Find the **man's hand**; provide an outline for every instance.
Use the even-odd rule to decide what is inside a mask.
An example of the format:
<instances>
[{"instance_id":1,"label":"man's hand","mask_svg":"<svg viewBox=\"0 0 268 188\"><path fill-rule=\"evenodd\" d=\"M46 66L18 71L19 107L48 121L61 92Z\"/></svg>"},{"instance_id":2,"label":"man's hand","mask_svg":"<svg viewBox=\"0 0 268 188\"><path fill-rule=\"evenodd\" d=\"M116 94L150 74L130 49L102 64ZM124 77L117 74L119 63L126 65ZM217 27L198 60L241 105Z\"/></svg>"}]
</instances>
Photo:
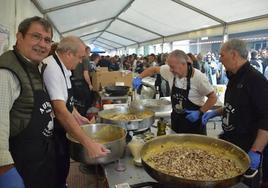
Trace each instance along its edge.
<instances>
[{"instance_id":1,"label":"man's hand","mask_svg":"<svg viewBox=\"0 0 268 188\"><path fill-rule=\"evenodd\" d=\"M103 157L107 155L107 154L111 152L111 151L106 148L101 144L97 143L93 141L94 142L90 142L87 147L87 151L90 158L94 158Z\"/></svg>"},{"instance_id":2,"label":"man's hand","mask_svg":"<svg viewBox=\"0 0 268 188\"><path fill-rule=\"evenodd\" d=\"M75 107L72 114L78 124L81 125L89 124L91 122L85 117L80 115L80 114L76 109Z\"/></svg>"},{"instance_id":3,"label":"man's hand","mask_svg":"<svg viewBox=\"0 0 268 188\"><path fill-rule=\"evenodd\" d=\"M137 89L141 86L142 82L142 78L138 76L134 78L132 82L132 85L134 89Z\"/></svg>"},{"instance_id":4,"label":"man's hand","mask_svg":"<svg viewBox=\"0 0 268 188\"><path fill-rule=\"evenodd\" d=\"M75 118L79 125L83 125L91 123L90 122L86 117L80 116L79 117L75 117Z\"/></svg>"},{"instance_id":5,"label":"man's hand","mask_svg":"<svg viewBox=\"0 0 268 188\"><path fill-rule=\"evenodd\" d=\"M203 114L202 119L202 124L205 125L207 124L208 120L219 115L217 111L216 110L212 110L210 111L209 111Z\"/></svg>"},{"instance_id":6,"label":"man's hand","mask_svg":"<svg viewBox=\"0 0 268 188\"><path fill-rule=\"evenodd\" d=\"M197 121L200 117L201 113L199 110L185 110L186 114L187 112L186 119L193 123Z\"/></svg>"},{"instance_id":7,"label":"man's hand","mask_svg":"<svg viewBox=\"0 0 268 188\"><path fill-rule=\"evenodd\" d=\"M256 152L251 150L248 152L248 156L249 156L251 161L250 162L250 167L252 170L256 170L260 167L261 161L261 154L260 152Z\"/></svg>"},{"instance_id":8,"label":"man's hand","mask_svg":"<svg viewBox=\"0 0 268 188\"><path fill-rule=\"evenodd\" d=\"M94 115L89 121L89 124L93 124L96 123L96 120Z\"/></svg>"}]
</instances>

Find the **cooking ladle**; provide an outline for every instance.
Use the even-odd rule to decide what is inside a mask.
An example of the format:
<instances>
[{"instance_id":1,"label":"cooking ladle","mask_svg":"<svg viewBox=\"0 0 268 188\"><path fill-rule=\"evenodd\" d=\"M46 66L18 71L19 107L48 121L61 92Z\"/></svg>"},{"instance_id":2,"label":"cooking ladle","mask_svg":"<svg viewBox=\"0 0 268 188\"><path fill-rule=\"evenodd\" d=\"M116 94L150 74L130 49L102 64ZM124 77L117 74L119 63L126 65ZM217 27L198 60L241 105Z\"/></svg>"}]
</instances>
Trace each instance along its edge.
<instances>
[{"instance_id":1,"label":"cooking ladle","mask_svg":"<svg viewBox=\"0 0 268 188\"><path fill-rule=\"evenodd\" d=\"M133 99L130 104L129 107L129 111L132 113L139 113L144 111L144 107L140 101L138 100L137 99L137 90L135 89L133 93Z\"/></svg>"}]
</instances>

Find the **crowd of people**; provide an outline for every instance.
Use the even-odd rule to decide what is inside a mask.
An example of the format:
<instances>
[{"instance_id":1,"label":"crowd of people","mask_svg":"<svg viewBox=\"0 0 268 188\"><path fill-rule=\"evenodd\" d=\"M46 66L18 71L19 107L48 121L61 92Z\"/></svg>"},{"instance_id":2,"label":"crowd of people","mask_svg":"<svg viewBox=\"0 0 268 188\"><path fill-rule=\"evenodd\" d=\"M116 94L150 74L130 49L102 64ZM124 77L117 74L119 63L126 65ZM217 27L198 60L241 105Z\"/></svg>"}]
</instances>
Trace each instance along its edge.
<instances>
[{"instance_id":1,"label":"crowd of people","mask_svg":"<svg viewBox=\"0 0 268 188\"><path fill-rule=\"evenodd\" d=\"M152 66L160 66L166 64L166 59L169 53L162 53L156 55L152 53L146 56L134 54L118 56L119 55L112 56L106 55L108 56L99 56L99 58L95 65L101 67L108 67L108 71L128 70L133 71L137 73L141 73L145 69ZM212 85L222 84L226 85L228 82L228 78L226 74L225 68L220 60L220 54L217 52L213 52L209 51L204 54L199 53L197 54L188 53L187 55L192 59L193 63L193 67L199 70L206 75ZM268 49L261 49L257 50L251 49L248 54L248 59L251 65L264 75L268 79ZM90 56L94 56L94 52L93 54Z\"/></svg>"}]
</instances>

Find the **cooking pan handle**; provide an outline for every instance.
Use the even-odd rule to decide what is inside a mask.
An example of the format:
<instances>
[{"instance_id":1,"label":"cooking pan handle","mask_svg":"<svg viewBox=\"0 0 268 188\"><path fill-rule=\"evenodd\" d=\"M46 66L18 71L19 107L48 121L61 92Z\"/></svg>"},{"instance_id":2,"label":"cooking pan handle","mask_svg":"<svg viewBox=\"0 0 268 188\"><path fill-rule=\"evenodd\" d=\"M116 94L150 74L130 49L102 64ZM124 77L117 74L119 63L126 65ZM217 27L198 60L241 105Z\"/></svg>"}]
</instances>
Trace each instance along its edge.
<instances>
[{"instance_id":1,"label":"cooking pan handle","mask_svg":"<svg viewBox=\"0 0 268 188\"><path fill-rule=\"evenodd\" d=\"M142 183L141 183L130 185L131 188L140 188L149 186L153 186L159 184L156 182L144 182Z\"/></svg>"},{"instance_id":2,"label":"cooking pan handle","mask_svg":"<svg viewBox=\"0 0 268 188\"><path fill-rule=\"evenodd\" d=\"M250 168L245 172L244 177L250 179L254 178L258 173L258 170L254 170Z\"/></svg>"}]
</instances>

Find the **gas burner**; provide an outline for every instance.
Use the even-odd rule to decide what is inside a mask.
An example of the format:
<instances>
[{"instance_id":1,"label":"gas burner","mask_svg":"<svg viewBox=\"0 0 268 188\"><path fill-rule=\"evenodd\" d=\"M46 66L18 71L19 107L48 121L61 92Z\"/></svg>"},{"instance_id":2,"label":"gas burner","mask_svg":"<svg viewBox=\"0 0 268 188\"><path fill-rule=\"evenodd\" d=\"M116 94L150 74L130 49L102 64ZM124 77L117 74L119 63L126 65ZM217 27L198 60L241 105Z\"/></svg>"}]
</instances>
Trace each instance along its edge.
<instances>
[{"instance_id":1,"label":"gas burner","mask_svg":"<svg viewBox=\"0 0 268 188\"><path fill-rule=\"evenodd\" d=\"M133 132L133 135L137 135L147 133L145 132L150 132L150 130L151 132L150 127L147 128L135 130L131 131Z\"/></svg>"},{"instance_id":2,"label":"gas burner","mask_svg":"<svg viewBox=\"0 0 268 188\"><path fill-rule=\"evenodd\" d=\"M136 130L131 130L127 131L126 141L129 142L132 140L132 136L137 136L142 138L143 139L147 133L150 134L154 134L150 132L152 131L151 130L149 126L148 128Z\"/></svg>"}]
</instances>

